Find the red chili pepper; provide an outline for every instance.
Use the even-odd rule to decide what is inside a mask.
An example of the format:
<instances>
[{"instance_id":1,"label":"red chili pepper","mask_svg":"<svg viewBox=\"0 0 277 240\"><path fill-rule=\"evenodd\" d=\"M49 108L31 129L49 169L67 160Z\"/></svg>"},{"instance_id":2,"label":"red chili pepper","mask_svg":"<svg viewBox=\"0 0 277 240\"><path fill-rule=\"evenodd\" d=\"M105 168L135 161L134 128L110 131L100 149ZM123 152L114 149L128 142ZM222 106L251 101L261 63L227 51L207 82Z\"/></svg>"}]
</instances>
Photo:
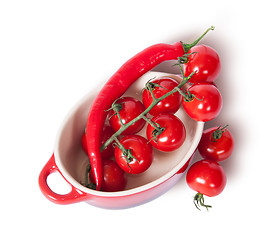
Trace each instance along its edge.
<instances>
[{"instance_id":1,"label":"red chili pepper","mask_svg":"<svg viewBox=\"0 0 277 240\"><path fill-rule=\"evenodd\" d=\"M87 140L88 154L90 159L91 169L93 173L96 185L96 190L100 190L102 181L102 162L100 152L101 145L100 144L100 139L101 133L107 114L105 110L109 109L111 105L114 101L125 93L125 92L131 85L135 81L144 74L149 71L162 62L168 60L177 60L177 58L182 56L185 54L182 42L178 42L172 45L168 44L157 44L147 48L130 59L124 64L120 68L108 81L101 90L93 102L89 112L86 129L87 133Z\"/></svg>"},{"instance_id":2,"label":"red chili pepper","mask_svg":"<svg viewBox=\"0 0 277 240\"><path fill-rule=\"evenodd\" d=\"M181 41L171 45L169 44L157 44L149 47L137 54L120 67L118 71L111 77L101 90L93 102L89 112L86 129L87 133L87 143L89 159L90 159L91 168L96 184L96 190L100 190L102 181L102 162L100 152L100 140L101 133L107 114L105 110L109 109L111 105L114 101L125 93L125 92L131 85L135 81L144 74L152 69L163 61L172 60L176 60L181 57L193 46L197 44L200 40L209 30L214 29L211 27L199 38L191 44L183 44Z\"/></svg>"}]
</instances>

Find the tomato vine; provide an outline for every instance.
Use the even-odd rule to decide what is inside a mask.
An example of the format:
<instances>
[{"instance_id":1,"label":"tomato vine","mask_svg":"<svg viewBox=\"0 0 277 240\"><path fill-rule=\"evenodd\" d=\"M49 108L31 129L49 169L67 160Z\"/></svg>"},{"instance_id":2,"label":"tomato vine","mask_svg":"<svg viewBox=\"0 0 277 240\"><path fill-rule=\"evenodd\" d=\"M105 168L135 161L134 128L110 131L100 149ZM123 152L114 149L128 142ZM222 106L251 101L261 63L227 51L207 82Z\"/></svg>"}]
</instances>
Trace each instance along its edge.
<instances>
[{"instance_id":1,"label":"tomato vine","mask_svg":"<svg viewBox=\"0 0 277 240\"><path fill-rule=\"evenodd\" d=\"M146 119L146 114L158 103L172 94L178 91L180 93L184 94L181 90L181 89L189 80L193 75L196 72L192 72L188 77L185 77L183 74L183 78L182 80L176 88L175 86L175 88L164 95L158 98L155 97L150 87L149 90L153 98L153 100L149 107L145 109L142 113L131 121L127 123L122 123L122 124L119 130L101 146L101 151L107 147L112 141L116 141L116 138L130 126L136 122L141 119ZM181 64L179 63L178 63L179 65ZM119 113L120 112L116 113L119 114Z\"/></svg>"}]
</instances>

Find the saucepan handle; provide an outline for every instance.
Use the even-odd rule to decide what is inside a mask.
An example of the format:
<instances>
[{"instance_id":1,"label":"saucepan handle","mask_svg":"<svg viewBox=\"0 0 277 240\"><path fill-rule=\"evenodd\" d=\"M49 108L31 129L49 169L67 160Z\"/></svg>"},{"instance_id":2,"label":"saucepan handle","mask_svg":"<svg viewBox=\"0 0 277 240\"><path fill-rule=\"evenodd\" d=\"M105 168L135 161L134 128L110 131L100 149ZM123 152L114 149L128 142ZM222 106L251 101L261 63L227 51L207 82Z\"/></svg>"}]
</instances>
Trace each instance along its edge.
<instances>
[{"instance_id":1,"label":"saucepan handle","mask_svg":"<svg viewBox=\"0 0 277 240\"><path fill-rule=\"evenodd\" d=\"M87 198L87 194L81 191L70 184L72 189L69 193L65 194L58 194L53 191L52 191L47 182L47 179L50 174L57 171L58 172L62 175L57 166L55 160L54 154L53 154L40 173L39 178L39 186L42 192L47 199L55 203L60 204L70 204L79 202L83 201Z\"/></svg>"}]
</instances>

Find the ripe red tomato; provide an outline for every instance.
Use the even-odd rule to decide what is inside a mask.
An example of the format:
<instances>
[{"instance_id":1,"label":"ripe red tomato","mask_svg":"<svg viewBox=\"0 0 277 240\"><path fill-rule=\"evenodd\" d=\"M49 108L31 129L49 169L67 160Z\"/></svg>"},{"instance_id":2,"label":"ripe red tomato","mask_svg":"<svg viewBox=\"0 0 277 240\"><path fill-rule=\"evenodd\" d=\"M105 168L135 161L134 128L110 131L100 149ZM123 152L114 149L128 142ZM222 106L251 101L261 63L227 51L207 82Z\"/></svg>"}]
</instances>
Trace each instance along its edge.
<instances>
[{"instance_id":1,"label":"ripe red tomato","mask_svg":"<svg viewBox=\"0 0 277 240\"><path fill-rule=\"evenodd\" d=\"M224 128L218 127L214 127L208 129L203 132L202 137L200 141L198 146L198 150L202 157L219 162L225 160L230 157L233 151L234 147L234 139L230 131L225 127Z\"/></svg>"},{"instance_id":2,"label":"ripe red tomato","mask_svg":"<svg viewBox=\"0 0 277 240\"><path fill-rule=\"evenodd\" d=\"M215 196L219 194L224 190L226 183L226 176L224 171L222 167L216 162L212 160L203 159L203 160L197 162L192 165L189 169L186 176L186 179L188 186L197 192L207 196L211 197Z\"/></svg>"},{"instance_id":3,"label":"ripe red tomato","mask_svg":"<svg viewBox=\"0 0 277 240\"><path fill-rule=\"evenodd\" d=\"M161 101L151 109L149 113L154 116L159 114L160 113L170 113L175 114L173 113L177 112L181 105L182 101L182 96L177 92L175 92L163 100ZM163 79L159 79L151 81L149 86L150 86L153 93L156 98L160 98L161 97L172 90L176 87L177 87L179 83L175 80L170 78L161 78ZM148 108L153 101L152 95L148 89L144 89L142 96L143 103L146 109L147 108Z\"/></svg>"},{"instance_id":4,"label":"ripe red tomato","mask_svg":"<svg viewBox=\"0 0 277 240\"><path fill-rule=\"evenodd\" d=\"M122 97L116 101L116 104L119 104L123 107L120 107L119 114L123 123L124 124L128 123L142 113L145 109L144 105L138 100L132 97ZM133 134L138 132L144 127L145 123L144 119L140 119L125 130L122 134L123 135ZM119 130L121 126L121 123L119 117L114 113L117 113L113 110L112 109L109 113L109 122L115 132Z\"/></svg>"},{"instance_id":5,"label":"ripe red tomato","mask_svg":"<svg viewBox=\"0 0 277 240\"><path fill-rule=\"evenodd\" d=\"M125 189L127 182L127 178L125 172L117 165L115 161L108 159L104 159L102 163L103 165L103 180L101 190L104 191L108 192L121 191ZM92 175L91 171L89 175L91 181L94 183L93 173Z\"/></svg>"},{"instance_id":6,"label":"ripe red tomato","mask_svg":"<svg viewBox=\"0 0 277 240\"><path fill-rule=\"evenodd\" d=\"M114 132L111 126L107 124L105 124L103 128L102 133L101 145L103 145L114 133ZM108 145L101 153L102 158L108 158L112 156L113 156L114 152L114 147L112 143ZM88 153L87 146L86 131L84 131L82 135L81 141L82 147L86 154Z\"/></svg>"},{"instance_id":7,"label":"ripe red tomato","mask_svg":"<svg viewBox=\"0 0 277 240\"><path fill-rule=\"evenodd\" d=\"M115 148L115 158L118 165L126 172L132 174L137 174L141 173L145 171L149 168L152 163L153 159L153 150L151 145L144 137L137 135L128 135L126 136L120 140L120 142L128 152L132 154L132 155L128 157L129 156L124 155L124 152L118 147Z\"/></svg>"},{"instance_id":8,"label":"ripe red tomato","mask_svg":"<svg viewBox=\"0 0 277 240\"><path fill-rule=\"evenodd\" d=\"M188 63L184 64L184 71L187 76L195 70L195 74L191 77L192 78L188 81L192 83L207 82L212 83L218 76L220 72L221 68L221 63L218 55L216 51L212 48L208 46L204 45L196 45L189 50L188 53L194 53L188 56Z\"/></svg>"},{"instance_id":9,"label":"ripe red tomato","mask_svg":"<svg viewBox=\"0 0 277 240\"><path fill-rule=\"evenodd\" d=\"M195 96L192 101L185 101L183 98L183 106L187 114L193 119L197 121L202 121L204 122L209 121L213 119L218 116L221 110L222 106L222 97L219 91L213 84L205 83L197 83L199 84L195 84L188 88L189 92L193 95Z\"/></svg>"},{"instance_id":10,"label":"ripe red tomato","mask_svg":"<svg viewBox=\"0 0 277 240\"><path fill-rule=\"evenodd\" d=\"M162 129L164 129L161 134L157 136L152 136L154 135L152 134L157 132L154 127L149 124L148 124L146 132L147 138L149 142L150 140L151 145L157 149L164 152L170 152L175 150L179 148L184 142L186 138L186 131L185 127L183 123L179 118L172 114L160 114L152 118L152 122L157 126L158 126Z\"/></svg>"}]
</instances>

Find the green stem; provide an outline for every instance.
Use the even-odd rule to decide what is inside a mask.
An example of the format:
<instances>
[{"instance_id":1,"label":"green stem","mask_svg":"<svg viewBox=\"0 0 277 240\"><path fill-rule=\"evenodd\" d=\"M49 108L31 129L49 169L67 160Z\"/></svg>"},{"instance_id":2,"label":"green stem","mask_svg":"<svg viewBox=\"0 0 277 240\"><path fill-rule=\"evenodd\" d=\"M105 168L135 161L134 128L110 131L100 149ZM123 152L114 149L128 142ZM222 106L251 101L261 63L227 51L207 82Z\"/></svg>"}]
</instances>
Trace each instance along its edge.
<instances>
[{"instance_id":1,"label":"green stem","mask_svg":"<svg viewBox=\"0 0 277 240\"><path fill-rule=\"evenodd\" d=\"M146 89L147 89L149 94L149 91L152 97L152 99L156 99L156 98L153 92L154 87L155 87L153 83L151 87L151 85L149 81L146 85Z\"/></svg>"},{"instance_id":2,"label":"green stem","mask_svg":"<svg viewBox=\"0 0 277 240\"><path fill-rule=\"evenodd\" d=\"M119 111L116 111L116 114L119 120L121 125L125 125L124 124L120 115Z\"/></svg>"},{"instance_id":3,"label":"green stem","mask_svg":"<svg viewBox=\"0 0 277 240\"><path fill-rule=\"evenodd\" d=\"M129 164L133 159L137 161L138 162L139 162L133 155L131 149L126 149L120 142L116 137L115 139L116 143L115 144L122 152L126 159L128 167L130 168L128 169L131 169Z\"/></svg>"},{"instance_id":4,"label":"green stem","mask_svg":"<svg viewBox=\"0 0 277 240\"><path fill-rule=\"evenodd\" d=\"M227 129L228 125L226 125L223 127L219 126L212 134L213 138L215 141L215 142L219 139L220 139L222 135Z\"/></svg>"},{"instance_id":5,"label":"green stem","mask_svg":"<svg viewBox=\"0 0 277 240\"><path fill-rule=\"evenodd\" d=\"M109 109L106 111L112 110L116 113L111 116L111 117L115 115L117 115L118 118L121 124L121 125L125 125L124 124L121 117L119 111L120 113L120 109L121 111L123 107L121 103L116 103L117 99L112 105L110 109Z\"/></svg>"},{"instance_id":6,"label":"green stem","mask_svg":"<svg viewBox=\"0 0 277 240\"><path fill-rule=\"evenodd\" d=\"M182 42L181 42L183 45L184 52L186 53L200 41L210 30L214 30L215 28L216 27L212 26L206 30L199 38L192 43L190 44L186 44Z\"/></svg>"},{"instance_id":7,"label":"green stem","mask_svg":"<svg viewBox=\"0 0 277 240\"><path fill-rule=\"evenodd\" d=\"M116 136L114 139L115 143L116 141L115 145L124 152L126 150L122 144L120 142Z\"/></svg>"},{"instance_id":8,"label":"green stem","mask_svg":"<svg viewBox=\"0 0 277 240\"><path fill-rule=\"evenodd\" d=\"M89 177L89 173L91 169L91 165L89 163L86 168L85 175L85 185L83 185L91 189L93 189L95 190L96 189L96 185L92 183L89 183L88 179Z\"/></svg>"},{"instance_id":9,"label":"green stem","mask_svg":"<svg viewBox=\"0 0 277 240\"><path fill-rule=\"evenodd\" d=\"M156 125L152 120L147 118L148 117L143 116L142 118L149 124L154 128L157 130L159 130L159 126Z\"/></svg>"},{"instance_id":10,"label":"green stem","mask_svg":"<svg viewBox=\"0 0 277 240\"><path fill-rule=\"evenodd\" d=\"M205 207L207 210L213 206L207 205L204 203L204 195L200 193L197 193L194 197L194 204L198 210L201 210L200 207Z\"/></svg>"},{"instance_id":11,"label":"green stem","mask_svg":"<svg viewBox=\"0 0 277 240\"><path fill-rule=\"evenodd\" d=\"M177 64L179 65L180 71L183 79L185 79L185 75L183 70L182 67L181 63Z\"/></svg>"}]
</instances>

